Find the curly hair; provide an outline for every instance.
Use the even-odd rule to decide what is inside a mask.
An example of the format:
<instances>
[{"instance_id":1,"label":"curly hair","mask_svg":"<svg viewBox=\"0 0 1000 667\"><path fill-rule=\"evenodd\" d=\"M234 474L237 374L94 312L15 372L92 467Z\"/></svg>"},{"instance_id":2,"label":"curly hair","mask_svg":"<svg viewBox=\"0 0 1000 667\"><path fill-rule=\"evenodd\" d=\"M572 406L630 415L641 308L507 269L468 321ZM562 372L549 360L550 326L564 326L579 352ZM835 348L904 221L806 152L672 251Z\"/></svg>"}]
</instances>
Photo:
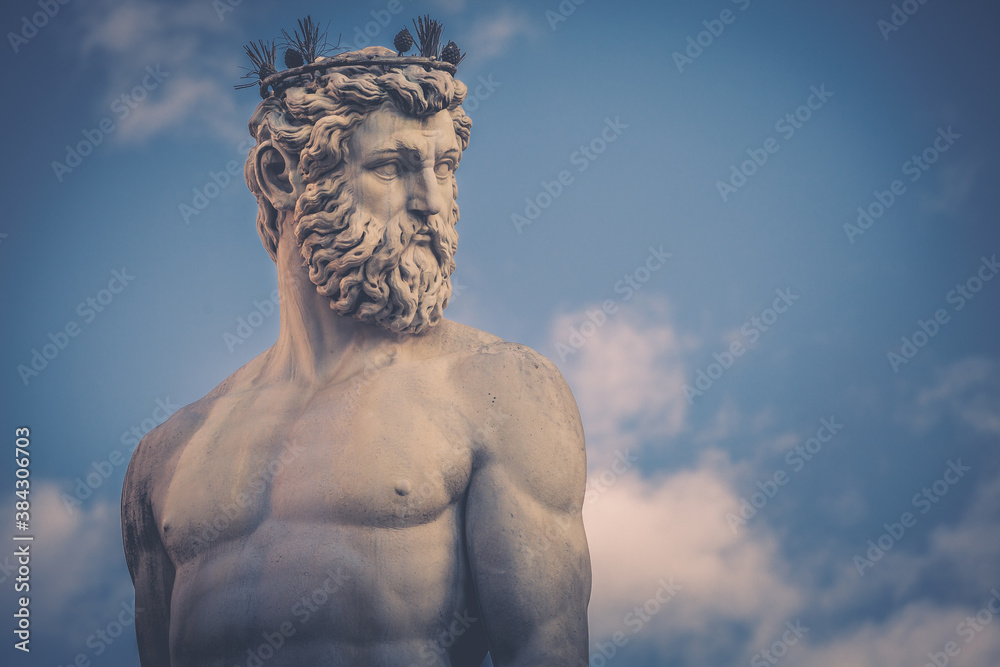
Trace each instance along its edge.
<instances>
[{"instance_id":1,"label":"curly hair","mask_svg":"<svg viewBox=\"0 0 1000 667\"><path fill-rule=\"evenodd\" d=\"M299 157L298 169L307 187L295 213L300 217L309 200L317 197L315 185L332 172L342 167L347 143L354 131L367 115L387 102L392 104L402 113L421 118L446 110L451 114L454 129L463 151L468 147L472 122L460 106L468 93L465 84L440 70L426 70L417 64L400 68L352 66L328 69L306 77L259 103L248 124L250 133L258 142L246 159L244 172L247 185L258 201L257 227L262 242L272 259L276 261L278 237L277 212L265 195L257 178L255 166L258 152L270 142ZM351 55L384 57L396 53L383 47L367 47Z\"/></svg>"}]
</instances>

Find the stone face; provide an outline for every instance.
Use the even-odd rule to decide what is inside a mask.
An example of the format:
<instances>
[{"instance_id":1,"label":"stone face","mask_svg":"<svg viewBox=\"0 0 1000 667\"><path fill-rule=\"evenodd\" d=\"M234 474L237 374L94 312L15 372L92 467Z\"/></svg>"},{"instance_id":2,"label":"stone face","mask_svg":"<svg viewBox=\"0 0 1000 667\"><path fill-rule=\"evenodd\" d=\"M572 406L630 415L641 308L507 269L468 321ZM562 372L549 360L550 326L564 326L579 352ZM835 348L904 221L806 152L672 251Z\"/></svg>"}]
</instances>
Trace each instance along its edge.
<instances>
[{"instance_id":1,"label":"stone face","mask_svg":"<svg viewBox=\"0 0 1000 667\"><path fill-rule=\"evenodd\" d=\"M479 665L489 649L495 665L576 665L588 662L587 606L590 593L590 565L581 512L587 471L583 433L573 395L555 366L532 350L444 318L457 246L456 171L472 125L452 100L464 98L466 87L446 73L407 66L386 75L380 67L353 74L353 82L332 71L317 73L318 83L360 90L354 116L331 120L323 86L305 84L261 103L250 124L258 142L248 158L248 184L259 200L259 233L277 265L281 323L278 341L200 400L177 411L143 438L130 463L122 493L125 554L136 590L137 634L142 665ZM409 105L393 91L411 92Z\"/></svg>"}]
</instances>

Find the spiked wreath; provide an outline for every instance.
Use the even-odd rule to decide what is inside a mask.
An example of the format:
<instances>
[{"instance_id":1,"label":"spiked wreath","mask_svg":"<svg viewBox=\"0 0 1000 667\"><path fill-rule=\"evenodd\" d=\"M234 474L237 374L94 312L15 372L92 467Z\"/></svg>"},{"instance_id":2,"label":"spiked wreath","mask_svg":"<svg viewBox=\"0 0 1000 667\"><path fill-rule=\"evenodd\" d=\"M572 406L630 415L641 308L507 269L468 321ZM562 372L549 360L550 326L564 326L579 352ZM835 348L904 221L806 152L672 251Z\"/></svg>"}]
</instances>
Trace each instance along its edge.
<instances>
[{"instance_id":1,"label":"spiked wreath","mask_svg":"<svg viewBox=\"0 0 1000 667\"><path fill-rule=\"evenodd\" d=\"M426 69L440 69L453 74L466 55L452 40L438 53L443 24L425 15L413 21L416 37L405 27L397 33L393 41L398 57L378 57L350 58L340 55L319 60L331 51L342 50L339 37L336 45L329 45L326 30L322 30L309 16L298 20L298 26L291 33L282 29L285 71L279 72L275 61L279 43L260 40L247 44L244 48L252 64L243 78L252 80L247 83L236 85L237 89L259 86L262 98L267 98L270 90L285 80L324 69L352 65L379 65L385 68L419 64ZM416 43L420 56L402 56Z\"/></svg>"}]
</instances>

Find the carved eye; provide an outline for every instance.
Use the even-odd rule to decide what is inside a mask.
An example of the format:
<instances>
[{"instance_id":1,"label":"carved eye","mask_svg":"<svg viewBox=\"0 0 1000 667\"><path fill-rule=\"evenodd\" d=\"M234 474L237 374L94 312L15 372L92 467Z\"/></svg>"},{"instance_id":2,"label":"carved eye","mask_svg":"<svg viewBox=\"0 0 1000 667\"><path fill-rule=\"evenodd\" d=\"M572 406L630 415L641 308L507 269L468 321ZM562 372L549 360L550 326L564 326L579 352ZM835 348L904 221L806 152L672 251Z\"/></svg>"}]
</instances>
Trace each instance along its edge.
<instances>
[{"instance_id":1,"label":"carved eye","mask_svg":"<svg viewBox=\"0 0 1000 667\"><path fill-rule=\"evenodd\" d=\"M374 168L373 171L378 175L384 178L395 178L399 172L399 165L395 162L388 162Z\"/></svg>"},{"instance_id":2,"label":"carved eye","mask_svg":"<svg viewBox=\"0 0 1000 667\"><path fill-rule=\"evenodd\" d=\"M436 175L440 178L444 178L450 175L453 171L453 167L451 163L446 161L442 161L444 162L440 162L436 165L434 170Z\"/></svg>"}]
</instances>

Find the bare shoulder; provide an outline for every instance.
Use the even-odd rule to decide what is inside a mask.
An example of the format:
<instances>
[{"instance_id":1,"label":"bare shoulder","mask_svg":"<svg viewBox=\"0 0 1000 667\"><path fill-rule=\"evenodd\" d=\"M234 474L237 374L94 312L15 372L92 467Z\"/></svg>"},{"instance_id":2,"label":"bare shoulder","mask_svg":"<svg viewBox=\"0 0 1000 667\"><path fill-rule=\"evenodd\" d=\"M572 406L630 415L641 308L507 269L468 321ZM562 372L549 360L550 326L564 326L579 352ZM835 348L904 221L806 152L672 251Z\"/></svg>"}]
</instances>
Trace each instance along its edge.
<instances>
[{"instance_id":1,"label":"bare shoulder","mask_svg":"<svg viewBox=\"0 0 1000 667\"><path fill-rule=\"evenodd\" d=\"M498 465L513 484L529 487L534 495L566 510L582 501L586 472L586 461L584 435L576 402L563 375L551 361L528 346L509 342L487 334L455 355L452 375L481 465Z\"/></svg>"},{"instance_id":2,"label":"bare shoulder","mask_svg":"<svg viewBox=\"0 0 1000 667\"><path fill-rule=\"evenodd\" d=\"M158 491L169 484L176 461L191 436L202 422L200 405L205 399L180 408L164 422L147 433L140 441L132 455L125 476L122 495L122 508L123 518L128 518L132 513L140 511L142 506L149 505Z\"/></svg>"},{"instance_id":3,"label":"bare shoulder","mask_svg":"<svg viewBox=\"0 0 1000 667\"><path fill-rule=\"evenodd\" d=\"M156 489L169 482L177 459L184 447L201 426L217 401L236 391L241 391L249 376L253 376L264 363L264 355L260 355L233 373L202 398L179 409L163 422L143 436L132 455L126 474L123 490L123 513L127 502L151 499Z\"/></svg>"},{"instance_id":4,"label":"bare shoulder","mask_svg":"<svg viewBox=\"0 0 1000 667\"><path fill-rule=\"evenodd\" d=\"M440 351L455 358L458 371L493 387L507 391L552 392L571 402L574 412L576 407L568 386L560 371L549 359L526 345L506 341L494 335L471 327L446 320L441 328L439 340Z\"/></svg>"}]
</instances>

